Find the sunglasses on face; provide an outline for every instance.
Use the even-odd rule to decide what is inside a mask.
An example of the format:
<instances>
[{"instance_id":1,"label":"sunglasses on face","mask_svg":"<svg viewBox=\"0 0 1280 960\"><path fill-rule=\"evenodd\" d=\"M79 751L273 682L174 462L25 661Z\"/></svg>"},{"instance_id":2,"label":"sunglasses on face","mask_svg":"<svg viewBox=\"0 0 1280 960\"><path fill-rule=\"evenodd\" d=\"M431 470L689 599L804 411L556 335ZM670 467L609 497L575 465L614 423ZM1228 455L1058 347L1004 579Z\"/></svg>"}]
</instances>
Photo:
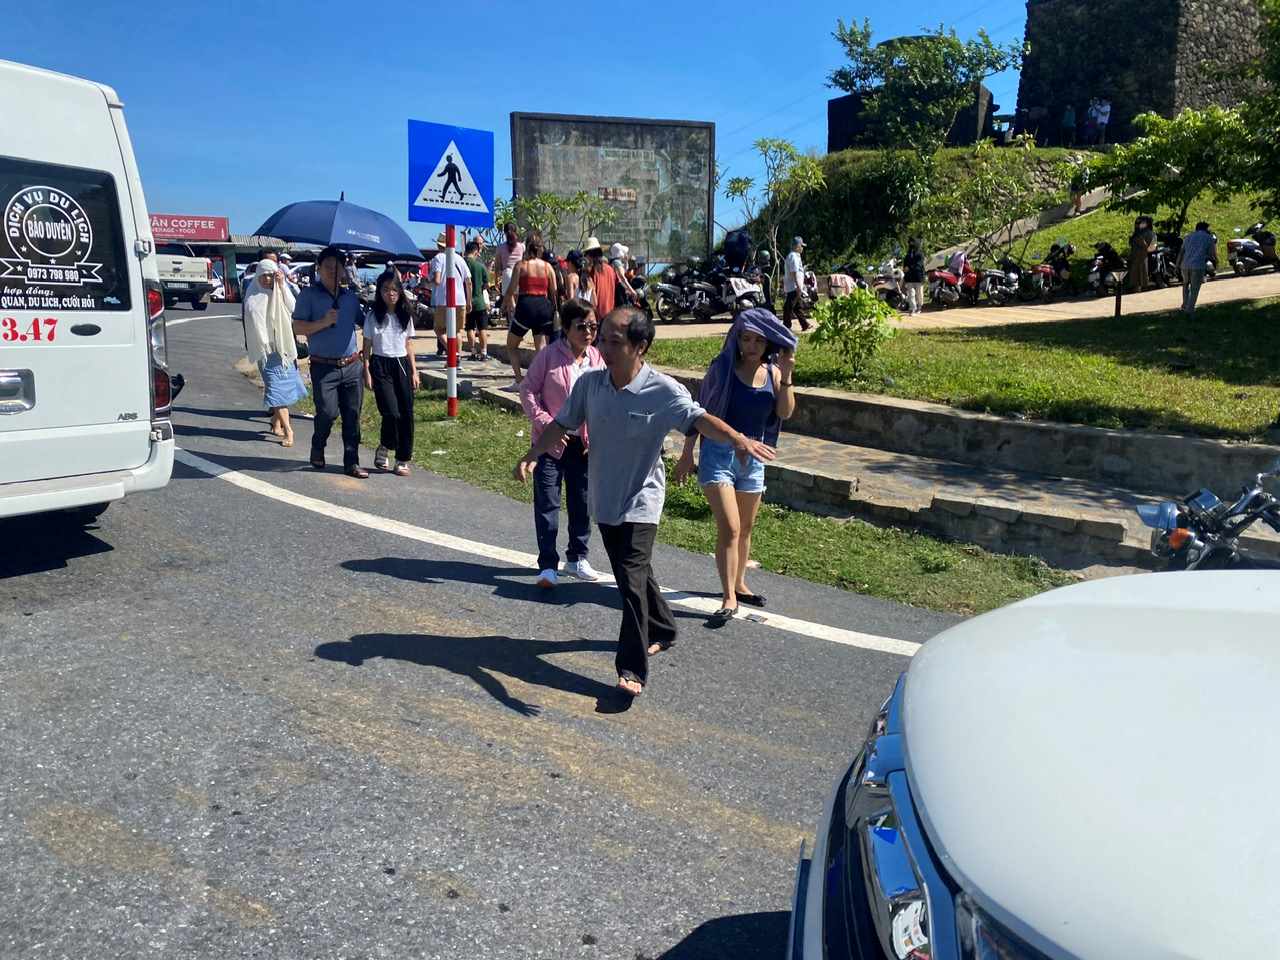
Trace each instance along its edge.
<instances>
[{"instance_id":1,"label":"sunglasses on face","mask_svg":"<svg viewBox=\"0 0 1280 960\"><path fill-rule=\"evenodd\" d=\"M576 323L574 327L577 331L582 332L595 333L598 329L598 324Z\"/></svg>"}]
</instances>

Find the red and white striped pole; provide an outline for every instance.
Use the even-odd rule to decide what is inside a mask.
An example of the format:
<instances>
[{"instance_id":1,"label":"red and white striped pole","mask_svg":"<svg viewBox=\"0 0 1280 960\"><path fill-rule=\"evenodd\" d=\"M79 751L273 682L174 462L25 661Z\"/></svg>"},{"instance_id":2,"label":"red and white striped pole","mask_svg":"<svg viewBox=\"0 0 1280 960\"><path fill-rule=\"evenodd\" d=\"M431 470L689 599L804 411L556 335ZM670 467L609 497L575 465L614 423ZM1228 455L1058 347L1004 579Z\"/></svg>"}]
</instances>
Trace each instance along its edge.
<instances>
[{"instance_id":1,"label":"red and white striped pole","mask_svg":"<svg viewBox=\"0 0 1280 960\"><path fill-rule=\"evenodd\" d=\"M446 327L447 341L447 415L455 418L458 414L457 383L458 353L458 343L456 317L457 299L458 292L455 271L456 256L455 249L455 226L447 225L445 229L446 245L446 265L447 323Z\"/></svg>"}]
</instances>

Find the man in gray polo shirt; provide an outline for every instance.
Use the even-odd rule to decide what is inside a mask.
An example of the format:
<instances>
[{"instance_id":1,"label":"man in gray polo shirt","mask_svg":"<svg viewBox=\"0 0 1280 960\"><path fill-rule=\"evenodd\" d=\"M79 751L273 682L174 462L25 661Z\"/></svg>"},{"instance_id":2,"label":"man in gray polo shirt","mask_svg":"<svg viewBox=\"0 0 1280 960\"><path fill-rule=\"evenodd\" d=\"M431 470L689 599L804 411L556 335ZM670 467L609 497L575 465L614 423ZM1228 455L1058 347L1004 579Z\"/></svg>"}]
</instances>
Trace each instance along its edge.
<instances>
[{"instance_id":1,"label":"man in gray polo shirt","mask_svg":"<svg viewBox=\"0 0 1280 960\"><path fill-rule=\"evenodd\" d=\"M654 322L633 306L615 308L603 321L598 343L607 368L582 374L556 418L516 467L516 478L527 482L539 457L586 421L592 439L588 474L590 510L598 525L624 605L616 662L619 691L632 696L640 695L647 681L647 657L669 648L676 641L677 625L650 567L652 552L665 497L666 475L661 455L663 441L669 432L695 430L709 439L735 447L741 458L775 459L774 449L744 436L701 408L680 383L652 369L644 359L654 337Z\"/></svg>"}]
</instances>

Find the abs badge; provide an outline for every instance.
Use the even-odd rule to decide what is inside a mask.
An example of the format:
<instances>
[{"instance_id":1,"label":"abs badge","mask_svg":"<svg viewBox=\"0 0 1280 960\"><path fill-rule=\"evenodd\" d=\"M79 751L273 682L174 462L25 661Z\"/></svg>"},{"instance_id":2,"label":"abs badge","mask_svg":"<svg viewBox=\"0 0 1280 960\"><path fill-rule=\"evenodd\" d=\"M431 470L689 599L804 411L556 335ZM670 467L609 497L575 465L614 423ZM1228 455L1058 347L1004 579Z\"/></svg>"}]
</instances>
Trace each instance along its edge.
<instances>
[{"instance_id":1,"label":"abs badge","mask_svg":"<svg viewBox=\"0 0 1280 960\"><path fill-rule=\"evenodd\" d=\"M87 262L93 244L93 231L88 216L76 200L64 191L49 186L32 186L24 188L11 196L4 208L3 219L4 236L13 257L0 257L0 280L15 279L31 284L54 286L81 286L88 283L101 284L104 280L97 274L104 264Z\"/></svg>"}]
</instances>

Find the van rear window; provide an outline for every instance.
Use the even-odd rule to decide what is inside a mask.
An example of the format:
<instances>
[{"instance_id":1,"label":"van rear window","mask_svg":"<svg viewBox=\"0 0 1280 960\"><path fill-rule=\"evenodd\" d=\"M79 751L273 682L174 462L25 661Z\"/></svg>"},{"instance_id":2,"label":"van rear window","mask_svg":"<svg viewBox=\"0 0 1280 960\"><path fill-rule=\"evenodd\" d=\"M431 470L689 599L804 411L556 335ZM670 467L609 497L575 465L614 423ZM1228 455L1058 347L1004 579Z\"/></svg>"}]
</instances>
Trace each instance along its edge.
<instances>
[{"instance_id":1,"label":"van rear window","mask_svg":"<svg viewBox=\"0 0 1280 960\"><path fill-rule=\"evenodd\" d=\"M19 310L128 310L131 306L130 281L116 183L108 173L0 156L0 303L0 307Z\"/></svg>"}]
</instances>

